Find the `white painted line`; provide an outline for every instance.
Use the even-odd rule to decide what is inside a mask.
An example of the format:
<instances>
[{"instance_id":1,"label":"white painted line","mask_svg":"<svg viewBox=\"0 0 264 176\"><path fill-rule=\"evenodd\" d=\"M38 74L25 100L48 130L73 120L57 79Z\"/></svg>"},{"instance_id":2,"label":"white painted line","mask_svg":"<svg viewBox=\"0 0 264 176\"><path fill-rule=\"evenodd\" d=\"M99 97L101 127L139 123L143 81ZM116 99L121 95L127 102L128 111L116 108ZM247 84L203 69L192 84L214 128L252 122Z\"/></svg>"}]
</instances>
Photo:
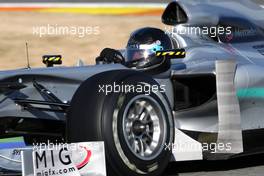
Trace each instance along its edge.
<instances>
[{"instance_id":1,"label":"white painted line","mask_svg":"<svg viewBox=\"0 0 264 176\"><path fill-rule=\"evenodd\" d=\"M175 141L172 147L172 153L174 157L174 161L185 161L202 160L203 158L203 153L202 144L199 142L193 139L181 131L179 129L175 128Z\"/></svg>"}]
</instances>

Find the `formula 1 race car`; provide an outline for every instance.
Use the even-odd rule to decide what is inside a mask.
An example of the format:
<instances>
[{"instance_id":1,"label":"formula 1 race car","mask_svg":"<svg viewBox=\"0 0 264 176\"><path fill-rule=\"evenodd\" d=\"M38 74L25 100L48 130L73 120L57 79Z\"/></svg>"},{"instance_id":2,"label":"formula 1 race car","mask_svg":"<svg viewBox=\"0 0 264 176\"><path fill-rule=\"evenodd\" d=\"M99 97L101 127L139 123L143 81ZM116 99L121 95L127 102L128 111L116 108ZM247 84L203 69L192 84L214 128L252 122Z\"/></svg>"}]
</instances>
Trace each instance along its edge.
<instances>
[{"instance_id":1,"label":"formula 1 race car","mask_svg":"<svg viewBox=\"0 0 264 176\"><path fill-rule=\"evenodd\" d=\"M227 0L223 1L178 0L169 4L162 15L163 23L173 26L169 32L173 40L174 49L167 50L160 46L160 41L155 43L155 53L138 67L138 61L126 62L132 50L118 51L106 48L96 60L97 64L93 66L57 67L51 66L61 63L61 56L43 56L43 62L49 67L45 68L29 68L0 72L0 137L4 139L12 137L23 137L27 146L34 143L51 141L64 142L104 141L106 152L107 175L161 175L170 161L225 159L263 152L264 119L262 115L264 111L264 46L263 7L248 0L238 1ZM20 171L19 164L12 160L13 156L0 150L0 165L6 172ZM143 44L141 49L146 49Z\"/></svg>"}]
</instances>

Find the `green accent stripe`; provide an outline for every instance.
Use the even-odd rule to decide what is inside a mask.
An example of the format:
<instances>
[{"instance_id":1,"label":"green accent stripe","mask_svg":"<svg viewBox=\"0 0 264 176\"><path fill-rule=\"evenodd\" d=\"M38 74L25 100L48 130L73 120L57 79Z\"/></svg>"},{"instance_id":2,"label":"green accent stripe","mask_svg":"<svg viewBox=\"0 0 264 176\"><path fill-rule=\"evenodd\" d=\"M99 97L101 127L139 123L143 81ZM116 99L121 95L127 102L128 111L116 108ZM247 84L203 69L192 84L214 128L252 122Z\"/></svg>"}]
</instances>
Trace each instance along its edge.
<instances>
[{"instance_id":1,"label":"green accent stripe","mask_svg":"<svg viewBox=\"0 0 264 176\"><path fill-rule=\"evenodd\" d=\"M13 142L24 142L24 138L22 137L12 137L14 138L10 138L0 139L0 143L4 143Z\"/></svg>"},{"instance_id":2,"label":"green accent stripe","mask_svg":"<svg viewBox=\"0 0 264 176\"><path fill-rule=\"evenodd\" d=\"M241 89L237 90L237 96L241 98L264 98L264 88L248 88L246 89Z\"/></svg>"}]
</instances>

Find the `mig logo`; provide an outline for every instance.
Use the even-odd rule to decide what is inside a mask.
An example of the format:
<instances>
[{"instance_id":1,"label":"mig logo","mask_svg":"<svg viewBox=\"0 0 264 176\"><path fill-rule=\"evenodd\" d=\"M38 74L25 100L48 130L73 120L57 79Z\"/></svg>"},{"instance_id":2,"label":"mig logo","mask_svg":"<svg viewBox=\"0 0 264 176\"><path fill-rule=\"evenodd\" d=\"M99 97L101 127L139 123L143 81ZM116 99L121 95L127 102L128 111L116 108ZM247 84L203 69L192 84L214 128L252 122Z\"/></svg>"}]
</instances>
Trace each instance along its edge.
<instances>
[{"instance_id":1,"label":"mig logo","mask_svg":"<svg viewBox=\"0 0 264 176\"><path fill-rule=\"evenodd\" d=\"M79 171L84 168L88 164L90 160L93 152L86 147L84 146L77 146L79 147L74 150L69 151L68 148L63 148L56 150L33 151L33 159L34 175L37 176L57 176L61 175L66 176L80 176L80 172Z\"/></svg>"},{"instance_id":2,"label":"mig logo","mask_svg":"<svg viewBox=\"0 0 264 176\"><path fill-rule=\"evenodd\" d=\"M78 153L75 153L74 157L73 155L73 161L75 164L78 170L79 170L86 166L89 162L92 155L92 151L88 149L88 148L84 146L80 146L78 149L78 151L77 151Z\"/></svg>"}]
</instances>

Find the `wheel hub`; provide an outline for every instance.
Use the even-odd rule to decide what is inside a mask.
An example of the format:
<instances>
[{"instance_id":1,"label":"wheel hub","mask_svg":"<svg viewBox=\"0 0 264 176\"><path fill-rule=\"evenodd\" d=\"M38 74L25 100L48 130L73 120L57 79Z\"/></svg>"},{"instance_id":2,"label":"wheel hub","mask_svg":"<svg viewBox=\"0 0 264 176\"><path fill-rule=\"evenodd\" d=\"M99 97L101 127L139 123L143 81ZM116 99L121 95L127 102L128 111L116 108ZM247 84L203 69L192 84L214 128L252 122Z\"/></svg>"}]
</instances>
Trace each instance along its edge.
<instances>
[{"instance_id":1,"label":"wheel hub","mask_svg":"<svg viewBox=\"0 0 264 176\"><path fill-rule=\"evenodd\" d=\"M123 124L123 128L124 136L129 147L132 152L138 157L145 160L152 158L158 155L161 140L162 140L162 135L161 119L165 118L160 116L164 113L161 113L161 108L159 104L153 99L148 97L142 98L135 98L130 101L125 109L124 113Z\"/></svg>"},{"instance_id":2,"label":"wheel hub","mask_svg":"<svg viewBox=\"0 0 264 176\"><path fill-rule=\"evenodd\" d=\"M132 129L133 134L137 136L139 136L143 134L146 130L146 125L139 121L135 121L133 124Z\"/></svg>"}]
</instances>

